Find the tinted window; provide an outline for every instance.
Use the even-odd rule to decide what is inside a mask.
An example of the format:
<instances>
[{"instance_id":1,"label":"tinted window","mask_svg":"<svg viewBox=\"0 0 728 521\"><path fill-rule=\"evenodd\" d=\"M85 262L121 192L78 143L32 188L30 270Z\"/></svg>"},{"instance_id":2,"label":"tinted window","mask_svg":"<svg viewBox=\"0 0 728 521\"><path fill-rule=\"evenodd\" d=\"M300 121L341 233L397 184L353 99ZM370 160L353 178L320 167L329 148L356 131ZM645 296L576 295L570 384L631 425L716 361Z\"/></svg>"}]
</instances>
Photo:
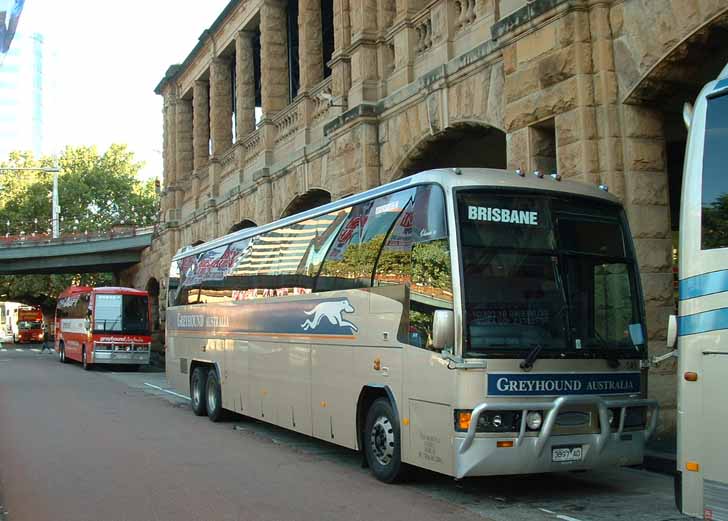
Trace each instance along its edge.
<instances>
[{"instance_id":1,"label":"tinted window","mask_svg":"<svg viewBox=\"0 0 728 521\"><path fill-rule=\"evenodd\" d=\"M616 222L602 222L594 220L587 220L582 218L558 217L559 244L562 249L575 252L616 257L623 257L625 253L625 246L621 227Z\"/></svg>"},{"instance_id":2,"label":"tinted window","mask_svg":"<svg viewBox=\"0 0 728 521\"><path fill-rule=\"evenodd\" d=\"M144 333L149 331L148 316L148 298L144 296L109 294L97 294L95 298L94 321L93 327L95 331L104 332L115 332Z\"/></svg>"},{"instance_id":3,"label":"tinted window","mask_svg":"<svg viewBox=\"0 0 728 521\"><path fill-rule=\"evenodd\" d=\"M728 164L728 95L722 95L708 100L706 120L706 131L704 145L702 191L702 249L711 249L728 247L728 175L726 175L726 164Z\"/></svg>"},{"instance_id":4,"label":"tinted window","mask_svg":"<svg viewBox=\"0 0 728 521\"><path fill-rule=\"evenodd\" d=\"M348 216L327 254L320 272L316 287L316 291L324 291L371 287L374 268L385 239L397 220L406 211L416 191L412 189L382 197L375 200L356 205Z\"/></svg>"},{"instance_id":5,"label":"tinted window","mask_svg":"<svg viewBox=\"0 0 728 521\"><path fill-rule=\"evenodd\" d=\"M418 188L414 200L410 201L393 226L386 239L377 263L374 281L376 287L375 292L400 300L404 311L399 334L399 340L420 347L429 347L432 342L432 330L433 314L436 309L452 309L452 288L450 255L446 229L444 196L440 187L424 186Z\"/></svg>"},{"instance_id":6,"label":"tinted window","mask_svg":"<svg viewBox=\"0 0 728 521\"><path fill-rule=\"evenodd\" d=\"M461 224L462 245L535 249L552 249L554 242L553 232L545 200L526 196L498 195L497 193L474 190L458 194L459 220Z\"/></svg>"}]
</instances>

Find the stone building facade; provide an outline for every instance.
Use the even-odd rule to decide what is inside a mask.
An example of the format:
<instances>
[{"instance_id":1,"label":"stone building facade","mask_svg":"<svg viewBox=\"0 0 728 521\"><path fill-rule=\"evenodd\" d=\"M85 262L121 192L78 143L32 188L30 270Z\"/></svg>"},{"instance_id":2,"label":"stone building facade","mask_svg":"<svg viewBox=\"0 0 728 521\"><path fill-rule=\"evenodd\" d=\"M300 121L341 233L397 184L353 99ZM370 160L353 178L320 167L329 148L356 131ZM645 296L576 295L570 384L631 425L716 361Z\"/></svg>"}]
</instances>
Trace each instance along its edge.
<instances>
[{"instance_id":1,"label":"stone building facade","mask_svg":"<svg viewBox=\"0 0 728 521\"><path fill-rule=\"evenodd\" d=\"M382 184L422 169L440 166L474 166L550 170L586 183L607 185L625 204L639 257L652 352L663 352L667 316L674 310L673 267L673 235L677 226L682 157L686 136L680 117L683 102L693 100L703 82L713 79L728 59L728 4L723 0L349 0L232 0L182 64L171 66L155 91L163 97L164 131L164 186L159 230L142 263L125 274L125 281L137 287L159 287L160 318L164 316L165 273L176 250L251 225L256 225ZM663 402L663 429L669 432L674 424L674 365L667 363L654 370L650 392Z\"/></svg>"}]
</instances>

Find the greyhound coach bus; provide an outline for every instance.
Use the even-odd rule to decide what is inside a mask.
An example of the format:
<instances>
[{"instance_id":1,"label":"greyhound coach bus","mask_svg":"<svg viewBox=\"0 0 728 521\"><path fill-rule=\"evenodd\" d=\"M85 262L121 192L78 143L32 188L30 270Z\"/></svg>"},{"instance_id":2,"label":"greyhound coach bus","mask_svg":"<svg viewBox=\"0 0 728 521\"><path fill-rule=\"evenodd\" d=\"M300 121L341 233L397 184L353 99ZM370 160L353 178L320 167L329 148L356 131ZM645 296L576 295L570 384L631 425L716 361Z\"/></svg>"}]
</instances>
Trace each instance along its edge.
<instances>
[{"instance_id":1,"label":"greyhound coach bus","mask_svg":"<svg viewBox=\"0 0 728 521\"><path fill-rule=\"evenodd\" d=\"M677 322L671 320L671 344L677 339L679 357L678 368L678 440L676 494L678 507L686 514L716 521L728 521L728 453L725 448L728 437L728 170L728 65L716 80L708 83L697 98L694 109L686 104L684 118L689 130L684 169L680 224L679 253L679 305Z\"/></svg>"},{"instance_id":2,"label":"greyhound coach bus","mask_svg":"<svg viewBox=\"0 0 728 521\"><path fill-rule=\"evenodd\" d=\"M129 367L137 367L142 364L147 365L150 361L151 329L151 309L147 292L131 288L117 287L102 287L72 286L63 291L59 296L55 316L55 349L62 364L71 360L80 361L84 369L89 370L96 364L123 364Z\"/></svg>"},{"instance_id":3,"label":"greyhound coach bus","mask_svg":"<svg viewBox=\"0 0 728 521\"><path fill-rule=\"evenodd\" d=\"M177 290L167 316L167 376L178 392L190 394L193 412L217 421L226 409L361 451L376 477L389 483L402 476L407 463L457 477L558 471L641 463L645 442L656 428L657 403L646 399L646 373L639 368L646 355L643 306L637 265L624 213L616 198L597 188L552 177L486 169L449 169L424 172L257 228L246 229L176 254L170 273Z\"/></svg>"}]
</instances>

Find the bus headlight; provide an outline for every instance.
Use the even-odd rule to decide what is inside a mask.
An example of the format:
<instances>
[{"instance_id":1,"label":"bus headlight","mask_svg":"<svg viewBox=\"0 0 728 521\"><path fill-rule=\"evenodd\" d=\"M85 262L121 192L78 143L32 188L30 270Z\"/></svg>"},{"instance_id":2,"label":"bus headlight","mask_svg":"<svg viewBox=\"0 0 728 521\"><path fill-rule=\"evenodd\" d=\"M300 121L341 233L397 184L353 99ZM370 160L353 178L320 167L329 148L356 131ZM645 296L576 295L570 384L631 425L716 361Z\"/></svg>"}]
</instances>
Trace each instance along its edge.
<instances>
[{"instance_id":1,"label":"bus headlight","mask_svg":"<svg viewBox=\"0 0 728 521\"><path fill-rule=\"evenodd\" d=\"M479 415L477 422L476 432L518 432L520 429L520 424L522 415L520 411L497 411L491 412L485 411ZM458 432L467 432L471 422L472 410L455 410L455 430Z\"/></svg>"},{"instance_id":2,"label":"bus headlight","mask_svg":"<svg viewBox=\"0 0 728 521\"><path fill-rule=\"evenodd\" d=\"M542 422L542 414L537 411L532 411L526 414L526 424L529 430L537 430L541 428Z\"/></svg>"}]
</instances>

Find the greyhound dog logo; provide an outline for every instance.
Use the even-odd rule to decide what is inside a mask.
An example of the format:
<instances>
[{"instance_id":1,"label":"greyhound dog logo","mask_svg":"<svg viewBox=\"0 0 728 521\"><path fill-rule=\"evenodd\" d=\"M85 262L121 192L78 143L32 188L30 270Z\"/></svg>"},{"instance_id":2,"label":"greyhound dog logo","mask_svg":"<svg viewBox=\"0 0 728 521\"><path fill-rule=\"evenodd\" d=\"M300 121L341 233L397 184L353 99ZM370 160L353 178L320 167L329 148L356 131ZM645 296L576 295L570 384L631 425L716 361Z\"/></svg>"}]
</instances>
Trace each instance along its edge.
<instances>
[{"instance_id":1,"label":"greyhound dog logo","mask_svg":"<svg viewBox=\"0 0 728 521\"><path fill-rule=\"evenodd\" d=\"M304 311L305 314L314 318L307 319L301 326L306 331L318 329L322 319L326 318L332 325L336 325L340 327L349 327L354 332L358 331L357 326L343 318L343 313L352 313L355 311L348 299L344 299L336 301L328 301L317 304L314 308L309 311Z\"/></svg>"}]
</instances>

